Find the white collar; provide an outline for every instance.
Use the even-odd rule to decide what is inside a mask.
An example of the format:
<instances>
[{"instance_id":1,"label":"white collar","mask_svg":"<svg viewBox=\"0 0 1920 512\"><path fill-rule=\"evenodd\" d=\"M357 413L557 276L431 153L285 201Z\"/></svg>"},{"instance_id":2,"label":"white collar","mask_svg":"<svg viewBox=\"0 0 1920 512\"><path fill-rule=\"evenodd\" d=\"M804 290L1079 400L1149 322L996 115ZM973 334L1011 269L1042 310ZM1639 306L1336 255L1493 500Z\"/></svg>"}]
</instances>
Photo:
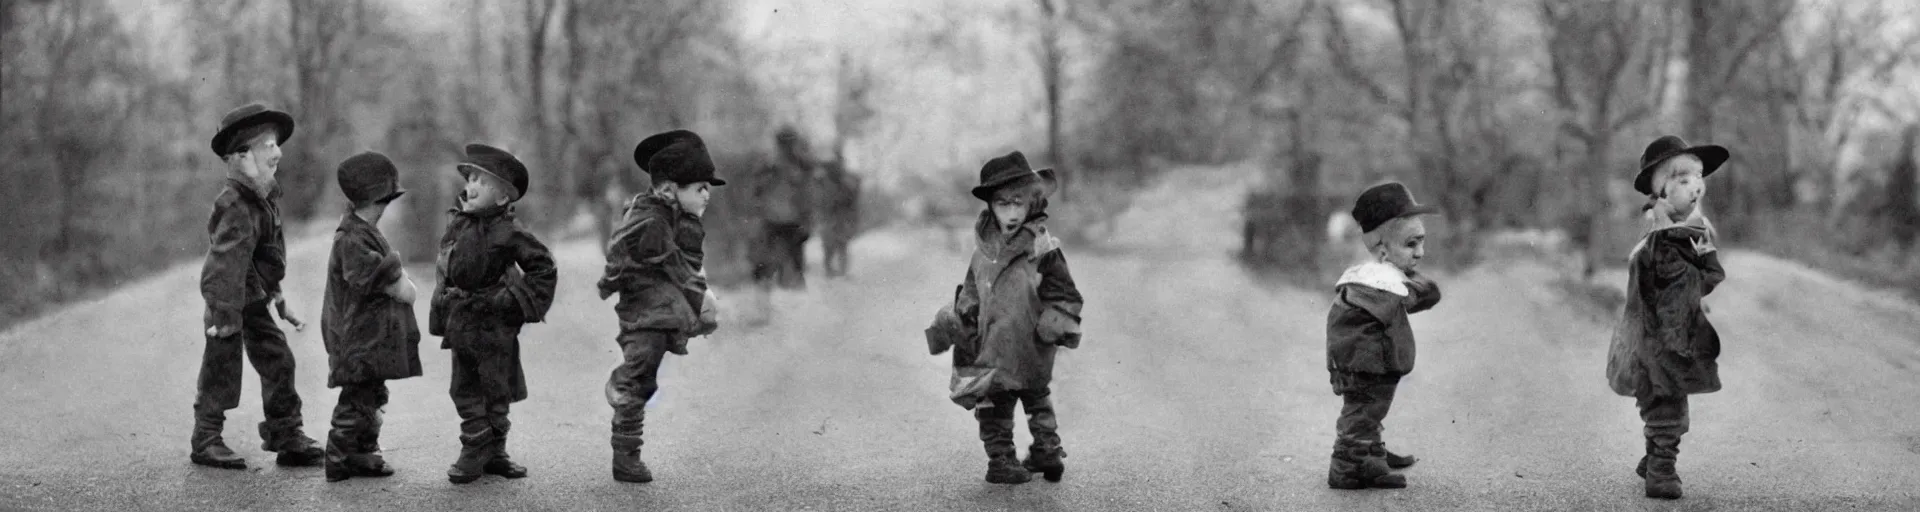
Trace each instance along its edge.
<instances>
[{"instance_id":1,"label":"white collar","mask_svg":"<svg viewBox=\"0 0 1920 512\"><path fill-rule=\"evenodd\" d=\"M1357 284L1381 290L1401 296L1408 296L1410 292L1406 284L1407 274L1390 264L1378 261L1374 261L1349 267L1337 281L1336 286L1348 284Z\"/></svg>"}]
</instances>

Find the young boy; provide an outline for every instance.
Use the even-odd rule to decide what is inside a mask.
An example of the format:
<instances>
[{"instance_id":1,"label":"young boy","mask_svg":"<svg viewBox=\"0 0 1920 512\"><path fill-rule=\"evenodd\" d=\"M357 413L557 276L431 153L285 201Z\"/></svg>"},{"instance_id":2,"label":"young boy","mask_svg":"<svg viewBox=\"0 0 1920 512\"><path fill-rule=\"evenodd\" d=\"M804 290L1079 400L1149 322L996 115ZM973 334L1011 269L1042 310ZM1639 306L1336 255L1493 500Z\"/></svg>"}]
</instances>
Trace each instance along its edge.
<instances>
[{"instance_id":1,"label":"young boy","mask_svg":"<svg viewBox=\"0 0 1920 512\"><path fill-rule=\"evenodd\" d=\"M279 289L286 267L285 246L274 178L281 155L280 147L295 131L292 116L252 103L227 112L211 142L212 151L227 164L226 186L215 201L208 227L211 242L203 268L200 286L206 305L204 317L206 344L198 380L190 460L197 465L243 470L247 463L224 444L222 433L226 411L238 407L242 375L242 353L247 353L262 383L265 420L259 426L263 450L277 452L276 463L291 466L319 465L324 452L302 432L301 400L294 385L295 359L268 308L277 308L281 318L301 330L305 326L290 314Z\"/></svg>"},{"instance_id":2,"label":"young boy","mask_svg":"<svg viewBox=\"0 0 1920 512\"><path fill-rule=\"evenodd\" d=\"M515 220L511 206L527 191L528 175L525 165L505 150L479 144L466 145L466 160L455 167L467 182L439 248L438 283L430 307L429 332L443 338L442 348L453 351L450 394L461 420L461 453L447 473L452 483L469 483L488 473L516 479L527 476L526 468L512 462L505 448L509 428L509 405L527 398L525 377L520 360L518 335L523 324L543 321L554 297L557 274L549 249Z\"/></svg>"},{"instance_id":3,"label":"young boy","mask_svg":"<svg viewBox=\"0 0 1920 512\"><path fill-rule=\"evenodd\" d=\"M954 302L929 331L933 354L947 349L938 339L950 339L955 369L952 398L962 406L974 410L989 461L986 482L1018 484L1030 481L1032 472L1040 472L1049 481L1059 482L1064 472L1064 456L1049 390L1056 347L1078 348L1083 300L1073 281L1057 239L1046 233L1046 199L1058 184L1051 168L1033 172L1020 151L987 161L980 173L980 185L972 189L972 195L988 204L976 223L977 245ZM1016 404L1024 404L1033 441L1024 463L1016 456L1013 415Z\"/></svg>"},{"instance_id":4,"label":"young boy","mask_svg":"<svg viewBox=\"0 0 1920 512\"><path fill-rule=\"evenodd\" d=\"M352 207L337 227L329 260L321 327L324 344L329 356L328 386L341 388L326 446L325 473L328 482L342 481L354 476L386 477L393 474L381 455L378 443L381 425L381 411L388 399L387 381L423 375L418 346L420 335L412 307L417 289L404 271L400 257L376 226L390 203L406 192L398 184L397 169L385 155L371 151L348 158L337 168L337 181Z\"/></svg>"},{"instance_id":5,"label":"young boy","mask_svg":"<svg viewBox=\"0 0 1920 512\"><path fill-rule=\"evenodd\" d=\"M1382 424L1401 378L1414 368L1415 343L1407 315L1430 309L1441 300L1437 285L1415 271L1425 252L1425 226L1418 215L1436 213L1433 207L1416 203L1404 184L1389 182L1366 189L1357 200L1351 214L1362 230L1362 241L1373 260L1347 269L1336 284L1327 324L1328 368L1334 393L1344 397L1327 484L1335 489L1405 488L1405 477L1389 471L1412 465L1416 459L1387 452L1381 438Z\"/></svg>"},{"instance_id":6,"label":"young boy","mask_svg":"<svg viewBox=\"0 0 1920 512\"><path fill-rule=\"evenodd\" d=\"M1611 387L1617 394L1634 397L1645 426L1646 450L1635 472L1643 478L1646 497L1676 499L1682 497L1681 481L1674 470L1680 438L1689 428L1687 396L1720 390L1716 360L1721 349L1718 334L1707 318L1702 301L1726 276L1717 259L1713 230L1698 206L1705 193L1704 180L1731 156L1727 149L1716 145L1690 146L1676 136L1664 136L1650 144L1643 153L1635 184L1636 190L1651 197L1646 216L1652 225L1630 255L1627 303L1613 336L1607 370Z\"/></svg>"},{"instance_id":7,"label":"young boy","mask_svg":"<svg viewBox=\"0 0 1920 512\"><path fill-rule=\"evenodd\" d=\"M685 356L688 337L710 334L717 328L714 299L707 287L703 266L704 229L701 220L710 198L710 188L727 183L719 178L702 140L694 132L678 130L647 137L634 150L635 163L650 176L651 190L635 196L627 205L621 225L609 241L605 274L598 284L602 300L617 293L622 297L614 308L620 320L619 343L624 361L613 370L604 391L614 411L611 430L612 472L616 481L642 483L653 481L651 472L641 459L642 434L646 405L658 389L657 374L666 352Z\"/></svg>"}]
</instances>

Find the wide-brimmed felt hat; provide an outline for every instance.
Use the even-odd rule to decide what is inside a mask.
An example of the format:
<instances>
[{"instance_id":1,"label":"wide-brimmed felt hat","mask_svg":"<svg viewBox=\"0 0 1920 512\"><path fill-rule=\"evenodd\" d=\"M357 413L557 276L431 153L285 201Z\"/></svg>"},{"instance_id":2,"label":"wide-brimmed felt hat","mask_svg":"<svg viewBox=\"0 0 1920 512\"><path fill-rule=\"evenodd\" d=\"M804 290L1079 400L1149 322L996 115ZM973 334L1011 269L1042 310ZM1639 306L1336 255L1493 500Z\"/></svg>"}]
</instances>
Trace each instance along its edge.
<instances>
[{"instance_id":1,"label":"wide-brimmed felt hat","mask_svg":"<svg viewBox=\"0 0 1920 512\"><path fill-rule=\"evenodd\" d=\"M1667 135L1659 138L1648 145L1640 160L1640 168L1635 178L1634 185L1635 189L1645 195L1652 195L1652 177L1659 164L1674 157L1686 154L1696 155L1702 162L1702 177L1712 174L1730 158L1730 152L1724 147L1717 145L1690 146L1678 136Z\"/></svg>"},{"instance_id":2,"label":"wide-brimmed felt hat","mask_svg":"<svg viewBox=\"0 0 1920 512\"><path fill-rule=\"evenodd\" d=\"M291 115L285 112L273 110L260 103L251 103L234 109L223 116L220 126L210 141L210 147L217 156L225 157L233 148L234 137L244 130L263 124L272 124L276 129L278 142L283 145L294 133L295 123Z\"/></svg>"},{"instance_id":3,"label":"wide-brimmed felt hat","mask_svg":"<svg viewBox=\"0 0 1920 512\"><path fill-rule=\"evenodd\" d=\"M1423 205L1416 202L1407 188L1399 182L1387 182L1368 188L1359 195L1352 210L1351 215L1360 226L1363 232L1371 232L1389 221L1398 218L1416 215L1438 213L1439 209L1430 205Z\"/></svg>"},{"instance_id":4,"label":"wide-brimmed felt hat","mask_svg":"<svg viewBox=\"0 0 1920 512\"><path fill-rule=\"evenodd\" d=\"M474 143L465 146L465 160L456 165L456 170L464 177L475 171L483 172L513 186L512 194L509 200L519 200L527 190L529 177L527 167L510 153L502 149L482 144Z\"/></svg>"},{"instance_id":5,"label":"wide-brimmed felt hat","mask_svg":"<svg viewBox=\"0 0 1920 512\"><path fill-rule=\"evenodd\" d=\"M337 180L343 193L355 207L359 207L390 201L407 192L399 186L397 168L387 156L378 152L368 151L353 156L341 162L337 169Z\"/></svg>"},{"instance_id":6,"label":"wide-brimmed felt hat","mask_svg":"<svg viewBox=\"0 0 1920 512\"><path fill-rule=\"evenodd\" d=\"M972 189L972 195L984 201L991 201L993 192L999 188L1017 183L1027 179L1040 179L1043 187L1042 197L1052 194L1058 184L1054 169L1049 168L1036 171L1032 170L1022 152L1014 151L1006 155L994 158L985 163L980 172L980 184Z\"/></svg>"},{"instance_id":7,"label":"wide-brimmed felt hat","mask_svg":"<svg viewBox=\"0 0 1920 512\"><path fill-rule=\"evenodd\" d=\"M650 136L640 142L634 150L634 162L656 180L665 180L684 185L708 181L713 187L725 185L727 181L715 176L715 166L703 141L696 133L688 130L675 130Z\"/></svg>"}]
</instances>

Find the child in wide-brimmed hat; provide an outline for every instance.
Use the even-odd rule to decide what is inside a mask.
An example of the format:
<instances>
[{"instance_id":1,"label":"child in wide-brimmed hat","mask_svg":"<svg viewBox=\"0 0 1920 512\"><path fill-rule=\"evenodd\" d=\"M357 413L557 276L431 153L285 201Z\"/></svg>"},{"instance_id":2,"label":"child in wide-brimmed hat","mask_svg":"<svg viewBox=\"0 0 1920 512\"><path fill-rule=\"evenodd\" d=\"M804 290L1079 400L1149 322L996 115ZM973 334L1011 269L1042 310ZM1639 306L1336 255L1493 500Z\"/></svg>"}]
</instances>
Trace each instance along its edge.
<instances>
[{"instance_id":1,"label":"child in wide-brimmed hat","mask_svg":"<svg viewBox=\"0 0 1920 512\"><path fill-rule=\"evenodd\" d=\"M524 323L542 322L553 301L557 277L555 264L548 248L514 218L511 207L528 189L528 171L524 164L505 150L481 144L468 144L465 160L455 167L467 182L441 243L438 258L438 282L430 307L429 332L443 338L442 349L451 349L453 357L450 394L461 420L461 453L447 474L452 483L469 483L488 473L514 479L527 476L527 469L511 460L505 448L509 428L509 405L527 398L525 375L520 361L518 333Z\"/></svg>"},{"instance_id":2,"label":"child in wide-brimmed hat","mask_svg":"<svg viewBox=\"0 0 1920 512\"><path fill-rule=\"evenodd\" d=\"M1724 147L1712 145L1690 146L1677 136L1663 136L1647 146L1641 158L1634 188L1650 198L1646 213L1650 228L1630 254L1627 302L1612 338L1607 368L1610 386L1617 394L1634 397L1644 424L1645 452L1635 472L1643 478L1646 497L1677 499L1683 494L1675 466L1681 436L1689 430L1688 395L1714 392L1720 389L1716 359L1720 352L1719 336L1707 317L1701 300L1726 278L1717 259L1714 230L1702 213L1701 202L1705 194L1705 178L1718 170L1731 155Z\"/></svg>"},{"instance_id":3,"label":"child in wide-brimmed hat","mask_svg":"<svg viewBox=\"0 0 1920 512\"><path fill-rule=\"evenodd\" d=\"M626 206L621 224L609 240L605 273L599 284L601 299L620 294L615 310L621 323L617 341L623 353L622 363L614 369L605 388L608 402L614 410L611 435L613 477L620 482L650 483L653 474L640 458L645 408L658 388L657 375L665 353L685 355L687 338L710 334L718 327L715 299L708 288L703 263L704 228L701 220L710 198L710 188L727 182L715 176L714 166L702 139L692 131L676 130L647 137L635 147L634 162L651 177L651 189L633 197Z\"/></svg>"},{"instance_id":4,"label":"child in wide-brimmed hat","mask_svg":"<svg viewBox=\"0 0 1920 512\"><path fill-rule=\"evenodd\" d=\"M397 168L383 153L365 152L344 160L337 169L338 182L351 207L336 230L328 267L321 326L324 344L329 357L328 387L341 388L326 445L325 476L330 483L356 476L386 477L394 473L385 463L378 444L382 424L381 411L388 399L387 381L423 375L418 346L421 337L412 306L417 289L402 267L402 259L377 227L389 204L406 192L399 186Z\"/></svg>"},{"instance_id":5,"label":"child in wide-brimmed hat","mask_svg":"<svg viewBox=\"0 0 1920 512\"><path fill-rule=\"evenodd\" d=\"M1400 380L1414 368L1415 345L1408 315L1430 309L1441 300L1438 285L1415 270L1425 254L1426 231L1420 215L1435 213L1435 208L1417 203L1403 184L1391 182L1368 188L1358 198L1351 214L1362 230L1362 242L1374 260L1347 269L1337 281L1327 323L1328 368L1334 393L1343 397L1343 406L1336 426L1338 432L1331 460L1328 483L1334 489L1399 488L1407 486L1404 476L1390 471L1412 465L1416 458L1387 452L1380 433Z\"/></svg>"},{"instance_id":6,"label":"child in wide-brimmed hat","mask_svg":"<svg viewBox=\"0 0 1920 512\"><path fill-rule=\"evenodd\" d=\"M243 350L261 378L265 419L259 426L263 450L277 452L278 465L307 466L320 464L324 452L302 430L301 402L294 383L295 359L270 311L275 310L298 330L304 327L287 309L279 286L286 273L285 243L274 178L281 155L280 146L295 132L292 116L254 103L227 112L211 142L211 150L226 163L227 175L222 193L215 199L209 229L210 246L202 270L200 288L206 304L204 319L206 346L198 379L190 460L197 465L244 470L246 462L225 445L222 434L226 411L239 406Z\"/></svg>"},{"instance_id":7,"label":"child in wide-brimmed hat","mask_svg":"<svg viewBox=\"0 0 1920 512\"><path fill-rule=\"evenodd\" d=\"M1045 225L1047 198L1058 185L1052 169L1032 170L1018 151L987 161L980 173L980 183L971 194L987 204L975 224L976 245L964 281L957 289L953 303L943 310L927 333L931 351L936 354L952 348L954 372L949 397L963 407L973 409L989 461L986 482L1017 484L1030 481L1032 472L1039 472L1051 482L1062 479L1065 458L1049 390L1057 347L1078 348L1083 300L1070 274L1059 241L1048 233ZM1034 442L1024 463L1018 458L1014 443L1014 407L1023 403Z\"/></svg>"}]
</instances>

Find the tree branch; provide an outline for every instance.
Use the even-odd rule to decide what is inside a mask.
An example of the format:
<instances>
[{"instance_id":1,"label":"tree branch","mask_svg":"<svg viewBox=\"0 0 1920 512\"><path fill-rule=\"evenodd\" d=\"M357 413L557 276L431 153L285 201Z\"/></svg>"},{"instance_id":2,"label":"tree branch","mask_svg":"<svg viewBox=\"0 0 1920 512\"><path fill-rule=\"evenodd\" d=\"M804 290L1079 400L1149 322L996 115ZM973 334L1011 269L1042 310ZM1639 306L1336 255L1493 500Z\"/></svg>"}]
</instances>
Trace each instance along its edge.
<instances>
[{"instance_id":1,"label":"tree branch","mask_svg":"<svg viewBox=\"0 0 1920 512\"><path fill-rule=\"evenodd\" d=\"M1405 118L1405 103L1392 97L1383 87L1355 65L1343 21L1330 3L1321 5L1329 21L1329 32L1324 39L1324 43L1330 53L1329 60L1341 77L1359 87L1378 103L1392 110L1402 112Z\"/></svg>"},{"instance_id":2,"label":"tree branch","mask_svg":"<svg viewBox=\"0 0 1920 512\"><path fill-rule=\"evenodd\" d=\"M1774 35L1780 32L1785 22L1795 10L1796 3L1789 0L1785 8L1780 9L1778 14L1772 19L1758 28L1753 36L1743 43L1737 46L1727 67L1720 72L1716 89L1723 90L1729 85L1749 55L1762 43L1768 40Z\"/></svg>"}]
</instances>

